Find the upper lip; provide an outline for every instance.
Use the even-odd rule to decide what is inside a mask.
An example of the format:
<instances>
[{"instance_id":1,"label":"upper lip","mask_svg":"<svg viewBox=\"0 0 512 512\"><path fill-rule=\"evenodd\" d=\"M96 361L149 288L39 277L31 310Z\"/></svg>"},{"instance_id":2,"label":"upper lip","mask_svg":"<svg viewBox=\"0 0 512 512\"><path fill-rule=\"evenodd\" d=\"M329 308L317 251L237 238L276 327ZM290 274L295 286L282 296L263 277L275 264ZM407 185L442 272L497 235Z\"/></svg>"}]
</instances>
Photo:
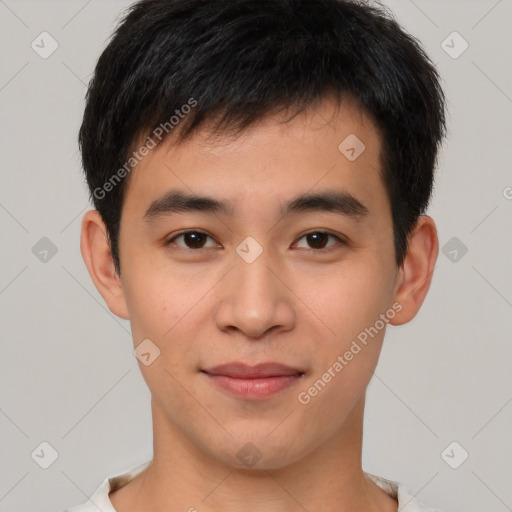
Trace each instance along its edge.
<instances>
[{"instance_id":1,"label":"upper lip","mask_svg":"<svg viewBox=\"0 0 512 512\"><path fill-rule=\"evenodd\" d=\"M298 374L302 375L304 372L299 369L287 366L283 364L275 362L261 363L254 366L238 362L233 362L220 365L207 369L201 370L211 375L221 375L236 378L260 378L280 376L298 375Z\"/></svg>"}]
</instances>

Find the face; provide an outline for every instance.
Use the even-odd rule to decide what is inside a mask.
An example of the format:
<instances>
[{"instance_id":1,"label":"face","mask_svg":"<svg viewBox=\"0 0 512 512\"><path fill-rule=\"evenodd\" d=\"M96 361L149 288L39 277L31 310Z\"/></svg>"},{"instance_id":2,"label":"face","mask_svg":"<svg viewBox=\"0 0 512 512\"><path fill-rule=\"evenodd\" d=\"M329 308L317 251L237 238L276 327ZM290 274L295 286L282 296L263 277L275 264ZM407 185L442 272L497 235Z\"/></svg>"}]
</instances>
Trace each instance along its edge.
<instances>
[{"instance_id":1,"label":"face","mask_svg":"<svg viewBox=\"0 0 512 512\"><path fill-rule=\"evenodd\" d=\"M206 131L175 147L169 142L154 149L131 173L123 206L119 241L122 292L136 347L146 339L150 364L138 364L153 396L153 404L174 429L210 457L234 467L244 467L243 450L258 452L259 467L278 468L304 457L340 434L356 404L361 402L379 356L386 325L400 306L394 305L397 283L390 204L380 175L380 139L373 122L351 103L343 103L338 112L327 99L321 106L282 125L280 119L268 118L235 137L207 138ZM202 201L187 200L190 195L208 198Z\"/></svg>"}]
</instances>

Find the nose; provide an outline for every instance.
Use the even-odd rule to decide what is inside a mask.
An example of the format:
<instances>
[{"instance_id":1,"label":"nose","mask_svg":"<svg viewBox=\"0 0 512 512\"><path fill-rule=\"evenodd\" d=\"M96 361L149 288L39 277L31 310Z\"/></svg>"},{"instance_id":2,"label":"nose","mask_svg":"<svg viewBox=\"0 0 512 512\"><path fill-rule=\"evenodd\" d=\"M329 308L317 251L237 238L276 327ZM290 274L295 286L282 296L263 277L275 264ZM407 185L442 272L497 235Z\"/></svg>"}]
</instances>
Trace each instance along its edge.
<instances>
[{"instance_id":1,"label":"nose","mask_svg":"<svg viewBox=\"0 0 512 512\"><path fill-rule=\"evenodd\" d=\"M268 256L268 252L264 250L260 256L252 263L248 263L235 254L234 267L220 284L219 293L219 300L215 313L215 317L218 328L226 332L233 331L239 331L249 338L257 340L266 336L272 331L277 332L291 330L296 320L296 313L293 302L294 296L292 291L287 282L287 276L283 266L271 261Z\"/></svg>"}]
</instances>

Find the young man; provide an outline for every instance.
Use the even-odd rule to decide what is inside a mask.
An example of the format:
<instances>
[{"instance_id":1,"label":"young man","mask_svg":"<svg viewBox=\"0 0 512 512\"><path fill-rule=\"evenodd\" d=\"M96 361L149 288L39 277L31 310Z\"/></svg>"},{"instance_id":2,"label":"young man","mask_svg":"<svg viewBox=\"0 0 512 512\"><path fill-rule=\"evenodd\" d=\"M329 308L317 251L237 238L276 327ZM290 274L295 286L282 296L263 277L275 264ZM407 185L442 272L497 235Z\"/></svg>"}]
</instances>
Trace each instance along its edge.
<instances>
[{"instance_id":1,"label":"young man","mask_svg":"<svg viewBox=\"0 0 512 512\"><path fill-rule=\"evenodd\" d=\"M114 315L130 320L138 363L152 395L154 459L105 481L87 503L71 511L233 512L350 511L428 511L399 484L364 472L361 465L363 415L366 389L377 364L387 325L406 324L416 315L428 291L438 251L435 223L425 213L430 198L437 152L445 131L444 98L435 69L420 47L386 12L352 0L145 0L132 6L101 56L90 85L79 138L85 171L95 209L83 216L81 250L91 278Z\"/></svg>"}]
</instances>

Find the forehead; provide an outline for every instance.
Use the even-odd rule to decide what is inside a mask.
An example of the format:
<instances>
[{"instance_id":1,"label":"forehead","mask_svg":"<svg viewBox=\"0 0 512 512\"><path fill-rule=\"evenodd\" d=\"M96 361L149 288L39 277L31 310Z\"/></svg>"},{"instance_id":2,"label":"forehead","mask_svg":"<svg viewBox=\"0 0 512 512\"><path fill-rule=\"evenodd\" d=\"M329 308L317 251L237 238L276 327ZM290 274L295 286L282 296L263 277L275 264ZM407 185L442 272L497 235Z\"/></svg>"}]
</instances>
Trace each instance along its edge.
<instances>
[{"instance_id":1,"label":"forehead","mask_svg":"<svg viewBox=\"0 0 512 512\"><path fill-rule=\"evenodd\" d=\"M125 196L125 207L129 210L138 209L138 216L143 216L154 201L171 189L200 196L212 196L226 203L232 212L242 214L245 207L257 203L261 205L275 203L275 214L290 197L309 191L330 189L347 192L368 206L371 212L387 207L387 197L382 183L380 162L381 144L379 133L374 123L354 102L346 101L340 105L330 100L325 100L317 106L302 112L287 122L277 117L268 117L233 135L220 133L214 136L207 126L178 145L171 136L140 161L130 175Z\"/></svg>"}]
</instances>

